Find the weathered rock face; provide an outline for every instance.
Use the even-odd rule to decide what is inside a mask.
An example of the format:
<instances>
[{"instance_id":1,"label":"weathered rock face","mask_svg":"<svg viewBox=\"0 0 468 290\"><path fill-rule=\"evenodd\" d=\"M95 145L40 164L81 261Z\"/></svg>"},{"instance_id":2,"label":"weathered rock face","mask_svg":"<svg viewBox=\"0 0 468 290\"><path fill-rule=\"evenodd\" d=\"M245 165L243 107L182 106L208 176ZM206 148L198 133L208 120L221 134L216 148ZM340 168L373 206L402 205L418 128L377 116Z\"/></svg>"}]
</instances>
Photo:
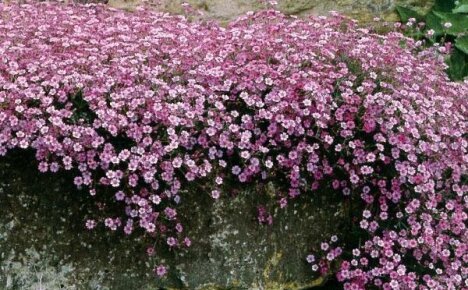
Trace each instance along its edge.
<instances>
[{"instance_id":1,"label":"weathered rock face","mask_svg":"<svg viewBox=\"0 0 468 290\"><path fill-rule=\"evenodd\" d=\"M278 0L277 8L285 13L298 15L307 14L323 15L330 11L339 11L351 16L359 20L368 21L372 19L376 16L382 17L388 20L397 20L396 15L394 13L395 5L405 5L422 9L427 9L433 4L434 0ZM190 3L192 7L198 9L203 15L202 17L224 21L228 21L248 11L255 11L266 7L265 1L261 0L151 0L148 2L153 2L156 9L176 13L183 13L182 3ZM140 0L108 0L108 4L115 7L132 9L142 1Z\"/></svg>"},{"instance_id":2,"label":"weathered rock face","mask_svg":"<svg viewBox=\"0 0 468 290\"><path fill-rule=\"evenodd\" d=\"M154 241L136 236L127 237L122 234L99 229L90 232L84 228L84 219L95 210L93 198L73 187L71 175L64 174L54 175L38 173L32 153L21 151L0 159L0 279L0 289L110 289L114 290L171 288L180 289L294 289L310 287L320 284L321 280L313 281L312 273L305 260L305 255L321 241L337 231L340 218L338 205L328 204L316 198L303 196L284 209L279 209L270 195L271 187L258 187L248 191L240 191L235 197L225 192L221 200L215 201L205 193L194 191L186 194L179 212L183 217L185 227L193 241L192 247L185 251L170 252L165 246L156 246L157 256L147 257L144 250ZM274 220L271 226L258 224L256 208L260 203L272 209ZM163 262L170 266L170 274L165 279L158 279L152 273L153 266ZM110 192L107 200L112 200Z\"/></svg>"},{"instance_id":3,"label":"weathered rock face","mask_svg":"<svg viewBox=\"0 0 468 290\"><path fill-rule=\"evenodd\" d=\"M234 197L227 197L215 202L201 196L190 195L185 201L185 208L181 208L188 221L189 231L197 244L184 255L170 261L179 274L178 279L185 288L193 289L197 287L212 285L236 287L240 289L291 289L316 285L321 282L311 280L311 272L305 261L305 254L322 240L328 239L338 224L339 216L335 216L338 205L331 205L305 196L284 209L273 206L265 188L260 188L255 191L242 192ZM276 209L273 212L274 221L272 225L260 225L256 219L256 206L261 203L269 205Z\"/></svg>"}]
</instances>

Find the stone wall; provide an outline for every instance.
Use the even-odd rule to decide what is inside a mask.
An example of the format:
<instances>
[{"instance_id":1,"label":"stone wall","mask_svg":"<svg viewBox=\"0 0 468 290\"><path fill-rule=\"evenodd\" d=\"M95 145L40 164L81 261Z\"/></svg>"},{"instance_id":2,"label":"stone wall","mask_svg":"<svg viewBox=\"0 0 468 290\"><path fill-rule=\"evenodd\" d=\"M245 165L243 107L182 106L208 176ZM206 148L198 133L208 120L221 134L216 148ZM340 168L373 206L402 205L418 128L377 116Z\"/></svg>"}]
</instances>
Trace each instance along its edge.
<instances>
[{"instance_id":1,"label":"stone wall","mask_svg":"<svg viewBox=\"0 0 468 290\"><path fill-rule=\"evenodd\" d=\"M377 16L390 20L397 20L396 15L394 13L395 5L404 5L422 9L428 9L432 4L434 0L278 0L278 9L288 14L302 15L307 14L323 15L330 11L340 11L357 19L368 21ZM203 13L203 17L224 21L228 21L245 12L261 9L266 7L263 0L149 0L153 1L155 8L161 10L176 13L182 13L183 9L181 4L185 2L189 3ZM133 8L141 2L141 0L109 0L108 4L114 7L129 9Z\"/></svg>"},{"instance_id":2,"label":"stone wall","mask_svg":"<svg viewBox=\"0 0 468 290\"><path fill-rule=\"evenodd\" d=\"M19 289L32 290L138 290L173 289L304 289L322 284L323 279L314 279L304 256L339 229L338 225L343 218L340 212L340 203L328 204L323 200L304 195L284 209L279 209L274 199L270 197L273 190L272 186L252 188L240 191L234 196L225 194L216 202L206 194L192 191L183 195L184 202L178 210L188 235L194 240L191 249L170 252L166 246L156 246L156 254L150 257L146 256L146 247L154 245L154 240L140 235L125 236L120 232L111 232L100 227L92 232L84 228L84 219L95 214L94 198L74 187L72 174L42 174L37 171L37 163L31 151L15 151L0 159L0 289L11 290ZM256 219L256 207L261 204L268 206L274 218L272 225L261 225ZM169 275L161 279L154 276L152 269L161 262L169 266Z\"/></svg>"}]
</instances>

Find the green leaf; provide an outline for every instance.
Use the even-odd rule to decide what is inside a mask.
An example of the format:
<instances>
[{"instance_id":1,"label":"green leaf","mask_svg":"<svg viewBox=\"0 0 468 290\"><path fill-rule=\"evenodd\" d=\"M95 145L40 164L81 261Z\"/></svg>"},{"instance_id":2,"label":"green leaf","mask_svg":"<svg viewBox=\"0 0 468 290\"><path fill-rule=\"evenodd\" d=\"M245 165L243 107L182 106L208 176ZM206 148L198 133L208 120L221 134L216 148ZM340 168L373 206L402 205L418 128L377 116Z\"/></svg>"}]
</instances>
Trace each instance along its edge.
<instances>
[{"instance_id":1,"label":"green leaf","mask_svg":"<svg viewBox=\"0 0 468 290\"><path fill-rule=\"evenodd\" d=\"M468 35L463 35L465 36L458 37L456 40L455 47L462 51L466 54L468 55Z\"/></svg>"},{"instance_id":2,"label":"green leaf","mask_svg":"<svg viewBox=\"0 0 468 290\"><path fill-rule=\"evenodd\" d=\"M434 5L433 10L443 12L451 12L455 7L455 0L436 0Z\"/></svg>"},{"instance_id":3,"label":"green leaf","mask_svg":"<svg viewBox=\"0 0 468 290\"><path fill-rule=\"evenodd\" d=\"M456 7L456 8L451 11L454 13L468 13L468 4L462 4L464 5L460 5Z\"/></svg>"},{"instance_id":4,"label":"green leaf","mask_svg":"<svg viewBox=\"0 0 468 290\"><path fill-rule=\"evenodd\" d=\"M448 70L447 68L447 73L451 79L455 81L459 80L463 80L464 78L468 76L468 55L466 54L462 51L456 48L455 48L453 52L449 58L446 62L449 66Z\"/></svg>"},{"instance_id":5,"label":"green leaf","mask_svg":"<svg viewBox=\"0 0 468 290\"><path fill-rule=\"evenodd\" d=\"M442 24L442 19L433 12L435 11L432 11L426 15L426 28L427 30L431 29L435 31L435 36L438 36L443 34L444 32L444 28Z\"/></svg>"},{"instance_id":6,"label":"green leaf","mask_svg":"<svg viewBox=\"0 0 468 290\"><path fill-rule=\"evenodd\" d=\"M407 22L410 18L414 18L418 21L420 21L424 19L424 17L416 11L412 9L402 6L399 5L395 7L399 15L402 22Z\"/></svg>"},{"instance_id":7,"label":"green leaf","mask_svg":"<svg viewBox=\"0 0 468 290\"><path fill-rule=\"evenodd\" d=\"M468 13L468 0L459 0L455 7L452 11L454 13Z\"/></svg>"},{"instance_id":8,"label":"green leaf","mask_svg":"<svg viewBox=\"0 0 468 290\"><path fill-rule=\"evenodd\" d=\"M448 13L433 11L434 15L438 17L443 30L448 34L453 35L457 35L468 31L468 15L462 14L458 14ZM446 29L448 28L443 27L443 24L448 22L452 24L451 28Z\"/></svg>"}]
</instances>

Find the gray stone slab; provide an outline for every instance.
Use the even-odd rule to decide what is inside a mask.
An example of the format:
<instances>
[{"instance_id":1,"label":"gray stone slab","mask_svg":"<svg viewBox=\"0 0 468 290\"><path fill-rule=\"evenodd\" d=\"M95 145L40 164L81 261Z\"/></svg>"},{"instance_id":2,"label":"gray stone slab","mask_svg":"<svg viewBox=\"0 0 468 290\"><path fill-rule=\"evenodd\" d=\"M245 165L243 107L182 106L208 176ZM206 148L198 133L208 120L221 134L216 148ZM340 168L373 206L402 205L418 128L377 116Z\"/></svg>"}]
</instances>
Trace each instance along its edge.
<instances>
[{"instance_id":1,"label":"gray stone slab","mask_svg":"<svg viewBox=\"0 0 468 290\"><path fill-rule=\"evenodd\" d=\"M95 199L73 187L71 174L39 174L31 152L17 152L0 160L0 289L110 289L114 290L171 288L176 289L298 289L320 283L312 279L312 272L305 260L305 255L324 238L328 238L338 224L337 205L330 204L311 196L303 196L283 209L279 209L271 195L272 188L261 186L237 193L235 197L225 192L217 202L207 194L195 190L182 195L180 213L193 244L189 250L172 252L165 247L156 246L156 257L147 257L144 249L154 241L134 235L127 237L119 232L110 232L100 228L95 231L89 231L84 228L84 218L92 214ZM259 224L256 218L256 207L262 203L272 210L274 220L271 226ZM152 272L153 267L163 261L170 266L170 274L164 279L156 278ZM111 199L111 193L100 193L102 200Z\"/></svg>"}]
</instances>

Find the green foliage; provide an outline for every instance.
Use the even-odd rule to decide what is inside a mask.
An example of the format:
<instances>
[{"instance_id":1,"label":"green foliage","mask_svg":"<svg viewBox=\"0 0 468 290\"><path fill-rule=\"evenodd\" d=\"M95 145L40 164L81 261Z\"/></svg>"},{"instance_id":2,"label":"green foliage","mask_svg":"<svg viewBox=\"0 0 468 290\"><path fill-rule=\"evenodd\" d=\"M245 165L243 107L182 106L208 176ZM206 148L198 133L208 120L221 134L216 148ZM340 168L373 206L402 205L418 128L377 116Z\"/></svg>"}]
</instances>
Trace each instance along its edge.
<instances>
[{"instance_id":1,"label":"green foliage","mask_svg":"<svg viewBox=\"0 0 468 290\"><path fill-rule=\"evenodd\" d=\"M434 11L451 12L455 7L455 0L436 0L433 9Z\"/></svg>"},{"instance_id":2,"label":"green foliage","mask_svg":"<svg viewBox=\"0 0 468 290\"><path fill-rule=\"evenodd\" d=\"M468 14L458 14L452 13L433 11L434 15L438 17L439 21L439 23L443 24L444 23L450 23L453 25L449 28L445 29L445 33L455 36L464 33L468 31Z\"/></svg>"},{"instance_id":3,"label":"green foliage","mask_svg":"<svg viewBox=\"0 0 468 290\"><path fill-rule=\"evenodd\" d=\"M454 13L468 13L468 0L459 0L458 3L452 11Z\"/></svg>"},{"instance_id":4,"label":"green foliage","mask_svg":"<svg viewBox=\"0 0 468 290\"><path fill-rule=\"evenodd\" d=\"M412 9L402 6L397 6L396 9L399 15L402 22L406 22L409 21L410 18L414 18L418 21L422 21L424 20L424 16L418 12Z\"/></svg>"},{"instance_id":5,"label":"green foliage","mask_svg":"<svg viewBox=\"0 0 468 290\"><path fill-rule=\"evenodd\" d=\"M429 12L424 15L417 11L408 7L398 6L396 8L402 22L406 23L412 18L416 19L416 23L425 22L425 27L407 31L408 36L412 37L419 40L424 40L428 45L432 45L436 42L443 43L448 41L454 43L455 47L452 52L446 60L449 67L446 71L452 80L462 80L468 76L468 0L436 0L434 5ZM433 35L427 34L430 30L434 31Z\"/></svg>"},{"instance_id":6,"label":"green foliage","mask_svg":"<svg viewBox=\"0 0 468 290\"><path fill-rule=\"evenodd\" d=\"M454 50L447 61L447 63L449 66L447 72L451 78L457 80L461 80L468 75L468 54L458 49L454 49Z\"/></svg>"},{"instance_id":7,"label":"green foliage","mask_svg":"<svg viewBox=\"0 0 468 290\"><path fill-rule=\"evenodd\" d=\"M457 48L461 51L468 55L468 34L462 36L457 38L455 44L456 48Z\"/></svg>"},{"instance_id":8,"label":"green foliage","mask_svg":"<svg viewBox=\"0 0 468 290\"><path fill-rule=\"evenodd\" d=\"M442 19L438 16L432 11L429 13L425 16L426 30L427 30L431 29L435 31L435 36L438 37L444 34L444 27L442 24Z\"/></svg>"}]
</instances>

